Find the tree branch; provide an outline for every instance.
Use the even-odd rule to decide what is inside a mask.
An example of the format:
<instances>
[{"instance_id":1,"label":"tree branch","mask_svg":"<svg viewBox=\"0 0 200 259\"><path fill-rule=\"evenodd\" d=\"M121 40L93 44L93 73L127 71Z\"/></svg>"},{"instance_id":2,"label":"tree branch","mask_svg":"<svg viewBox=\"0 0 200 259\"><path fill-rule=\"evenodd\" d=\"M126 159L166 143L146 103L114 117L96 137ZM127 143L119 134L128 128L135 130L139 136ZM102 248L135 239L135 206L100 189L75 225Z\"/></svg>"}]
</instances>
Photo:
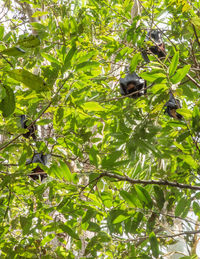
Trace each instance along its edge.
<instances>
[{"instance_id":1,"label":"tree branch","mask_svg":"<svg viewBox=\"0 0 200 259\"><path fill-rule=\"evenodd\" d=\"M192 24L193 29L195 36L197 42L200 48L200 42L198 38L198 37L195 26Z\"/></svg>"},{"instance_id":2,"label":"tree branch","mask_svg":"<svg viewBox=\"0 0 200 259\"><path fill-rule=\"evenodd\" d=\"M187 76L198 88L200 88L200 84L198 84L194 78L192 78L188 73Z\"/></svg>"},{"instance_id":3,"label":"tree branch","mask_svg":"<svg viewBox=\"0 0 200 259\"><path fill-rule=\"evenodd\" d=\"M184 235L195 235L200 233L200 230L197 230L193 231L184 231L176 234L168 235L161 235L155 237L162 239L167 238L172 238ZM150 237L148 236L142 236L144 237L140 237L131 239L126 239L124 240L121 238L116 237L116 239L121 241L125 243L134 242L138 242L134 245L137 246ZM163 230L164 229L159 229L159 232Z\"/></svg>"},{"instance_id":4,"label":"tree branch","mask_svg":"<svg viewBox=\"0 0 200 259\"><path fill-rule=\"evenodd\" d=\"M169 186L178 188L183 189L200 190L200 186L194 186L187 184L183 184L175 182L173 182L165 180L145 180L133 179L129 177L107 172L103 172L105 173L100 173L100 175L96 178L94 179L82 188L83 191L87 186L88 186L95 181L97 181L102 178L105 177L113 178L119 181L124 181L128 182L132 184L139 184L150 185L154 185Z\"/></svg>"}]
</instances>

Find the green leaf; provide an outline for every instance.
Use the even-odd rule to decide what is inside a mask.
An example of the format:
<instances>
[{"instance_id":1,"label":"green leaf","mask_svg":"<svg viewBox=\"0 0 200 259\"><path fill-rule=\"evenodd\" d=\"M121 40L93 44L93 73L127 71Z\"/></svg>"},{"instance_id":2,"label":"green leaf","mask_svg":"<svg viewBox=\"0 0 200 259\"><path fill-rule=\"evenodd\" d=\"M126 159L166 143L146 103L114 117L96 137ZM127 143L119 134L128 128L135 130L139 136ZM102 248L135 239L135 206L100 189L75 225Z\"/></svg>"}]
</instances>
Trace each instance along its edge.
<instances>
[{"instance_id":1,"label":"green leaf","mask_svg":"<svg viewBox=\"0 0 200 259\"><path fill-rule=\"evenodd\" d=\"M69 51L66 57L65 58L63 69L63 71L66 71L71 65L71 61L77 49L76 46L77 45L73 45L71 49Z\"/></svg>"},{"instance_id":2,"label":"green leaf","mask_svg":"<svg viewBox=\"0 0 200 259\"><path fill-rule=\"evenodd\" d=\"M137 229L139 226L139 225L142 220L144 216L144 214L140 212L138 212L134 215L134 219L132 221L131 226L131 230L130 228L131 233L135 233Z\"/></svg>"},{"instance_id":3,"label":"green leaf","mask_svg":"<svg viewBox=\"0 0 200 259\"><path fill-rule=\"evenodd\" d=\"M123 198L130 206L137 207L137 204L138 200L136 203L136 198L137 200L136 196L135 198L133 194L128 192L124 190L122 190L121 189L120 194Z\"/></svg>"},{"instance_id":4,"label":"green leaf","mask_svg":"<svg viewBox=\"0 0 200 259\"><path fill-rule=\"evenodd\" d=\"M70 182L72 181L72 176L70 171L68 167L64 162L60 160L60 162L59 160L60 165L54 163L49 169L48 174L53 177L59 178L60 179L64 179Z\"/></svg>"},{"instance_id":5,"label":"green leaf","mask_svg":"<svg viewBox=\"0 0 200 259\"><path fill-rule=\"evenodd\" d=\"M82 219L82 223L88 222L93 218L94 218L97 212L94 210L90 208L89 208L86 213L84 217Z\"/></svg>"},{"instance_id":6,"label":"green leaf","mask_svg":"<svg viewBox=\"0 0 200 259\"><path fill-rule=\"evenodd\" d=\"M166 80L166 75L162 73L154 73L144 72L139 75L145 80L150 81L148 82L153 82L159 79L161 79L162 82L165 78Z\"/></svg>"},{"instance_id":7,"label":"green leaf","mask_svg":"<svg viewBox=\"0 0 200 259\"><path fill-rule=\"evenodd\" d=\"M200 218L200 206L198 202L194 201L193 204L193 209L195 214Z\"/></svg>"},{"instance_id":8,"label":"green leaf","mask_svg":"<svg viewBox=\"0 0 200 259\"><path fill-rule=\"evenodd\" d=\"M89 69L99 67L100 63L96 61L86 61L88 62L83 62L77 65L76 68L77 72L79 70L84 71L91 70Z\"/></svg>"},{"instance_id":9,"label":"green leaf","mask_svg":"<svg viewBox=\"0 0 200 259\"><path fill-rule=\"evenodd\" d=\"M200 28L200 17L196 16L194 17L192 17L191 22L191 23L197 27L199 30Z\"/></svg>"},{"instance_id":10,"label":"green leaf","mask_svg":"<svg viewBox=\"0 0 200 259\"><path fill-rule=\"evenodd\" d=\"M134 72L136 69L138 63L141 55L139 54L141 53L138 53L134 55L131 61L130 68L131 72Z\"/></svg>"},{"instance_id":11,"label":"green leaf","mask_svg":"<svg viewBox=\"0 0 200 259\"><path fill-rule=\"evenodd\" d=\"M6 95L2 100L0 103L0 110L4 113L2 113L4 117L7 117L13 113L15 109L15 97L13 91L10 87L5 85L1 85L0 87L4 89L6 94Z\"/></svg>"},{"instance_id":12,"label":"green leaf","mask_svg":"<svg viewBox=\"0 0 200 259\"><path fill-rule=\"evenodd\" d=\"M47 11L41 12L43 11L37 11L33 13L32 17L40 17L48 14L48 12Z\"/></svg>"},{"instance_id":13,"label":"green leaf","mask_svg":"<svg viewBox=\"0 0 200 259\"><path fill-rule=\"evenodd\" d=\"M3 54L9 56L17 56L15 57L19 56L23 56L25 53L25 51L23 49L16 47L11 47L13 48L6 49L1 52L1 54Z\"/></svg>"},{"instance_id":14,"label":"green leaf","mask_svg":"<svg viewBox=\"0 0 200 259\"><path fill-rule=\"evenodd\" d=\"M79 240L80 239L78 235L68 226L65 224L59 224L59 227L64 231L62 232L66 233L73 238Z\"/></svg>"},{"instance_id":15,"label":"green leaf","mask_svg":"<svg viewBox=\"0 0 200 259\"><path fill-rule=\"evenodd\" d=\"M100 111L104 111L104 108L97 102L87 102L82 105L83 109L89 111L87 112L95 111L93 112L97 111L96 112Z\"/></svg>"},{"instance_id":16,"label":"green leaf","mask_svg":"<svg viewBox=\"0 0 200 259\"><path fill-rule=\"evenodd\" d=\"M54 239L56 235L54 234L50 234L46 236L42 239L41 244L40 242L41 247L45 246L47 243Z\"/></svg>"},{"instance_id":17,"label":"green leaf","mask_svg":"<svg viewBox=\"0 0 200 259\"><path fill-rule=\"evenodd\" d=\"M175 54L172 59L169 69L169 76L172 76L175 72L177 68L179 60L179 52L175 52Z\"/></svg>"},{"instance_id":18,"label":"green leaf","mask_svg":"<svg viewBox=\"0 0 200 259\"><path fill-rule=\"evenodd\" d=\"M1 24L0 29L0 40L3 40L4 32L4 28Z\"/></svg>"},{"instance_id":19,"label":"green leaf","mask_svg":"<svg viewBox=\"0 0 200 259\"><path fill-rule=\"evenodd\" d=\"M156 236L154 232L151 232L151 234L149 236L150 243L153 256L156 258L158 258L159 254L159 249L158 242Z\"/></svg>"},{"instance_id":20,"label":"green leaf","mask_svg":"<svg viewBox=\"0 0 200 259\"><path fill-rule=\"evenodd\" d=\"M49 176L57 178L61 179L63 177L60 175L59 166L58 165L54 163L55 164L52 164L48 171L48 175L51 175Z\"/></svg>"},{"instance_id":21,"label":"green leaf","mask_svg":"<svg viewBox=\"0 0 200 259\"><path fill-rule=\"evenodd\" d=\"M60 160L59 162L60 164L60 171L59 169L61 176L61 177L70 182L72 181L72 175L68 166L67 165L67 164Z\"/></svg>"},{"instance_id":22,"label":"green leaf","mask_svg":"<svg viewBox=\"0 0 200 259\"><path fill-rule=\"evenodd\" d=\"M23 230L23 234L25 235L28 234L32 225L32 217L28 217L20 216L20 223Z\"/></svg>"},{"instance_id":23,"label":"green leaf","mask_svg":"<svg viewBox=\"0 0 200 259\"><path fill-rule=\"evenodd\" d=\"M146 228L147 226L147 232L149 233L153 231L156 221L156 219L158 216L158 214L153 212L149 218L147 222Z\"/></svg>"},{"instance_id":24,"label":"green leaf","mask_svg":"<svg viewBox=\"0 0 200 259\"><path fill-rule=\"evenodd\" d=\"M92 164L94 164L97 168L98 166L98 160L97 156L99 152L96 146L94 144L90 149L89 153L89 157Z\"/></svg>"},{"instance_id":25,"label":"green leaf","mask_svg":"<svg viewBox=\"0 0 200 259\"><path fill-rule=\"evenodd\" d=\"M137 193L138 197L141 202L145 203L146 206L151 209L153 205L153 201L152 201L151 197L147 191L147 190L142 187L138 185L136 185L134 186Z\"/></svg>"},{"instance_id":26,"label":"green leaf","mask_svg":"<svg viewBox=\"0 0 200 259\"><path fill-rule=\"evenodd\" d=\"M23 37L25 38L19 40L17 43L19 45L21 46L19 47L30 48L34 48L40 45L40 40L38 36L36 35L31 35L27 37Z\"/></svg>"},{"instance_id":27,"label":"green leaf","mask_svg":"<svg viewBox=\"0 0 200 259\"><path fill-rule=\"evenodd\" d=\"M177 112L181 114L184 118L189 119L193 118L192 117L192 111L186 108L180 108L176 110Z\"/></svg>"},{"instance_id":28,"label":"green leaf","mask_svg":"<svg viewBox=\"0 0 200 259\"><path fill-rule=\"evenodd\" d=\"M178 69L174 76L171 78L171 82L174 84L176 84L182 80L186 75L189 71L191 66L192 65L185 65L182 69Z\"/></svg>"},{"instance_id":29,"label":"green leaf","mask_svg":"<svg viewBox=\"0 0 200 259\"><path fill-rule=\"evenodd\" d=\"M119 223L126 220L128 218L130 218L130 216L122 215L118 215L113 221L112 223L115 224Z\"/></svg>"},{"instance_id":30,"label":"green leaf","mask_svg":"<svg viewBox=\"0 0 200 259\"><path fill-rule=\"evenodd\" d=\"M52 56L46 53L43 53L42 51L41 56L43 57L47 60L52 63L54 63L60 66L61 66L60 62L55 58Z\"/></svg>"},{"instance_id":31,"label":"green leaf","mask_svg":"<svg viewBox=\"0 0 200 259\"><path fill-rule=\"evenodd\" d=\"M37 125L46 125L52 122L52 120L50 119L43 119L38 121L37 120Z\"/></svg>"},{"instance_id":32,"label":"green leaf","mask_svg":"<svg viewBox=\"0 0 200 259\"><path fill-rule=\"evenodd\" d=\"M64 109L62 107L58 107L56 110L56 112L54 114L54 120L56 124L61 124L64 116Z\"/></svg>"},{"instance_id":33,"label":"green leaf","mask_svg":"<svg viewBox=\"0 0 200 259\"><path fill-rule=\"evenodd\" d=\"M161 188L157 186L154 186L155 198L159 209L161 210L163 208L165 201L164 194Z\"/></svg>"},{"instance_id":34,"label":"green leaf","mask_svg":"<svg viewBox=\"0 0 200 259\"><path fill-rule=\"evenodd\" d=\"M179 159L180 158L186 163L189 165L190 165L191 168L196 169L198 168L198 164L196 160L190 155L186 155L182 154L184 155L179 155Z\"/></svg>"},{"instance_id":35,"label":"green leaf","mask_svg":"<svg viewBox=\"0 0 200 259\"><path fill-rule=\"evenodd\" d=\"M186 204L187 203L187 199L184 197L182 197L179 201L175 209L175 215L176 217L180 216L183 212Z\"/></svg>"},{"instance_id":36,"label":"green leaf","mask_svg":"<svg viewBox=\"0 0 200 259\"><path fill-rule=\"evenodd\" d=\"M8 72L7 73L10 77L19 82L24 84L24 85L32 90L38 91L45 91L50 90L50 87L44 82L42 78L36 75L35 75L28 71L23 69L15 69Z\"/></svg>"}]
</instances>

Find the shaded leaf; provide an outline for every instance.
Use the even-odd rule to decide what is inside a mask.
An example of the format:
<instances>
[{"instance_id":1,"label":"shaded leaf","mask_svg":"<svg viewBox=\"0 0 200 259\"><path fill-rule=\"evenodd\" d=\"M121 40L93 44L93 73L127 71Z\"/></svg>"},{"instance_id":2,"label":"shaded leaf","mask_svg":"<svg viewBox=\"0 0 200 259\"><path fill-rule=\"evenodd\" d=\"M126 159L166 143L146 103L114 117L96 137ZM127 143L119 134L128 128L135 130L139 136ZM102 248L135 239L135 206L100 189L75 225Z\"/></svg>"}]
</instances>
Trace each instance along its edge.
<instances>
[{"instance_id":1,"label":"shaded leaf","mask_svg":"<svg viewBox=\"0 0 200 259\"><path fill-rule=\"evenodd\" d=\"M6 95L2 100L0 103L0 110L4 113L2 113L4 117L7 117L13 113L15 109L15 97L13 91L10 87L5 85L1 85L0 87L4 89L6 94Z\"/></svg>"},{"instance_id":2,"label":"shaded leaf","mask_svg":"<svg viewBox=\"0 0 200 259\"><path fill-rule=\"evenodd\" d=\"M154 186L154 189L156 201L159 209L162 209L164 205L165 200L164 195L164 194L161 188L157 186Z\"/></svg>"},{"instance_id":3,"label":"shaded leaf","mask_svg":"<svg viewBox=\"0 0 200 259\"><path fill-rule=\"evenodd\" d=\"M159 248L157 239L154 232L151 232L151 234L149 236L150 243L153 256L157 258L159 255Z\"/></svg>"},{"instance_id":4,"label":"shaded leaf","mask_svg":"<svg viewBox=\"0 0 200 259\"><path fill-rule=\"evenodd\" d=\"M135 185L135 189L137 193L138 197L141 202L145 203L145 204L148 208L152 208L153 204L153 202L150 195L149 194L147 190L142 187L138 185Z\"/></svg>"},{"instance_id":5,"label":"shaded leaf","mask_svg":"<svg viewBox=\"0 0 200 259\"><path fill-rule=\"evenodd\" d=\"M73 228L71 228L65 224L60 224L59 226L63 231L63 232L67 234L73 238L79 240L80 239L78 235L71 229Z\"/></svg>"}]
</instances>

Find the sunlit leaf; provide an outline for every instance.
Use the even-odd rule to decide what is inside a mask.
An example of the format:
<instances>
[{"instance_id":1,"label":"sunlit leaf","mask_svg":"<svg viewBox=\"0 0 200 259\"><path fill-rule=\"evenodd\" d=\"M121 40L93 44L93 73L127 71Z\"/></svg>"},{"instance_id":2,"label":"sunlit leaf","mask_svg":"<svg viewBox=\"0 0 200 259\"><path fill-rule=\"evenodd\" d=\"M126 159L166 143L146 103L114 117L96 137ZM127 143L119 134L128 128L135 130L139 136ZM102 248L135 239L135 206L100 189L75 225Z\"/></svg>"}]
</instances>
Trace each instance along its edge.
<instances>
[{"instance_id":1,"label":"sunlit leaf","mask_svg":"<svg viewBox=\"0 0 200 259\"><path fill-rule=\"evenodd\" d=\"M1 52L1 54L3 54L9 56L22 56L26 53L25 52L23 49L16 47L11 47L13 48L6 49Z\"/></svg>"},{"instance_id":2,"label":"sunlit leaf","mask_svg":"<svg viewBox=\"0 0 200 259\"><path fill-rule=\"evenodd\" d=\"M169 69L169 76L172 76L175 72L178 65L179 59L179 52L175 52L175 54L172 59Z\"/></svg>"},{"instance_id":3,"label":"sunlit leaf","mask_svg":"<svg viewBox=\"0 0 200 259\"><path fill-rule=\"evenodd\" d=\"M40 45L40 40L38 36L34 35L29 35L31 36L25 37L24 38L19 40L17 43L17 45L18 45L23 48L32 48L36 47Z\"/></svg>"},{"instance_id":4,"label":"sunlit leaf","mask_svg":"<svg viewBox=\"0 0 200 259\"><path fill-rule=\"evenodd\" d=\"M171 79L172 83L176 84L177 83L181 81L186 75L189 71L191 66L192 65L186 65L182 68L177 70L175 74Z\"/></svg>"},{"instance_id":5,"label":"sunlit leaf","mask_svg":"<svg viewBox=\"0 0 200 259\"><path fill-rule=\"evenodd\" d=\"M8 71L7 74L12 78L19 82L24 84L24 85L32 90L39 91L45 91L49 90L49 86L44 82L42 78L36 75L35 75L28 71L24 69L13 69L15 70Z\"/></svg>"},{"instance_id":6,"label":"sunlit leaf","mask_svg":"<svg viewBox=\"0 0 200 259\"><path fill-rule=\"evenodd\" d=\"M83 109L89 111L89 112L94 111L94 112L97 111L97 112L100 111L104 111L104 109L99 103L95 102L87 102L82 105Z\"/></svg>"}]
</instances>

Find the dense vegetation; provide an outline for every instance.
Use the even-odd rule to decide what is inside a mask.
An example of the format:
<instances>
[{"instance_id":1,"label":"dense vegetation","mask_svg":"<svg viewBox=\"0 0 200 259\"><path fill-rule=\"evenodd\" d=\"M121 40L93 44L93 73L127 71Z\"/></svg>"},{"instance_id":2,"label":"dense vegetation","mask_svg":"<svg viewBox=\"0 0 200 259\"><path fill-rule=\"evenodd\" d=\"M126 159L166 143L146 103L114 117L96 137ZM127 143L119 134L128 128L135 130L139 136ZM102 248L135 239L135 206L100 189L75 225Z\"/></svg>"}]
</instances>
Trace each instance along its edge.
<instances>
[{"instance_id":1,"label":"dense vegetation","mask_svg":"<svg viewBox=\"0 0 200 259\"><path fill-rule=\"evenodd\" d=\"M200 1L174 0L141 1L121 0L62 0L5 0L1 2L0 45L0 177L0 258L7 258L185 258L198 258L200 225L200 147L199 143L200 119L199 99L200 81ZM135 99L119 95L119 77L124 77L127 70L136 71L147 83L147 94ZM148 55L150 62L145 62L140 52L155 43L145 38L150 29L161 31L167 57L159 60L155 55ZM170 90L183 106L177 112L183 116L183 120L177 120L164 113L164 105L169 99ZM34 155L39 153L49 157L46 165L31 163ZM43 179L33 179L29 176L37 166L48 176ZM36 139L23 137L33 125L37 125ZM20 116L26 114L28 129L21 129Z\"/></svg>"}]
</instances>

